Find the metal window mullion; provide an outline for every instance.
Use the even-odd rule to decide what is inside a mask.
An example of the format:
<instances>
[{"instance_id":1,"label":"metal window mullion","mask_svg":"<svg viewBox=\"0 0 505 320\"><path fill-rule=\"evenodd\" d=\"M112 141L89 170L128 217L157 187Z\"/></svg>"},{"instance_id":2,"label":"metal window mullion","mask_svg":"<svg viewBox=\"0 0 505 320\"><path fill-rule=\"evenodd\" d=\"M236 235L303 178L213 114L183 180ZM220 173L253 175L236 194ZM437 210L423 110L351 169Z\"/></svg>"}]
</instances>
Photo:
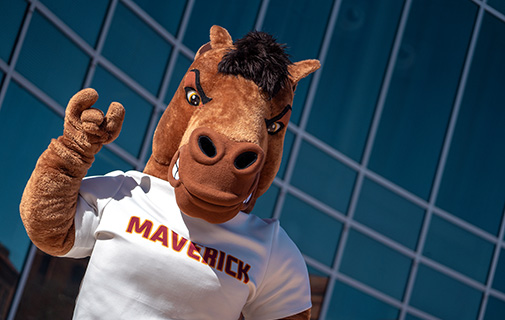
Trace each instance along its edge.
<instances>
[{"instance_id":1,"label":"metal window mullion","mask_svg":"<svg viewBox=\"0 0 505 320\"><path fill-rule=\"evenodd\" d=\"M261 2L260 9L259 9L255 24L255 30L262 30L264 21L269 4L270 1L268 0L262 0Z\"/></svg>"},{"instance_id":2,"label":"metal window mullion","mask_svg":"<svg viewBox=\"0 0 505 320\"><path fill-rule=\"evenodd\" d=\"M481 0L483 1L475 0L470 0L473 2L484 9L485 11L502 21L505 22L505 14L492 7L492 6L486 3L488 1L486 0Z\"/></svg>"},{"instance_id":3,"label":"metal window mullion","mask_svg":"<svg viewBox=\"0 0 505 320\"><path fill-rule=\"evenodd\" d=\"M65 113L65 109L58 103L54 100L32 83L17 72L15 70L12 74L12 79L22 87L33 96L39 100L47 106L51 110L62 118L64 117ZM130 164L135 165L138 160L116 144L114 142L103 146L115 153Z\"/></svg>"},{"instance_id":4,"label":"metal window mullion","mask_svg":"<svg viewBox=\"0 0 505 320\"><path fill-rule=\"evenodd\" d=\"M363 167L352 159L348 157L344 154L333 148L309 133L299 129L296 125L290 124L288 129L294 133L302 136L303 140L307 141L314 145L316 148L349 167L357 171L362 170L365 177L394 193L406 199L416 205L428 211L429 202L410 192L380 175L368 169ZM496 236L442 209L437 207L433 207L433 213L454 224L462 229L488 241L492 242L496 242Z\"/></svg>"},{"instance_id":5,"label":"metal window mullion","mask_svg":"<svg viewBox=\"0 0 505 320\"><path fill-rule=\"evenodd\" d=\"M351 196L351 200L349 206L347 219L342 231L333 266L334 274L330 277L328 289L321 310L321 317L324 319L328 310L342 259L344 250L347 245L347 241L350 229L352 225L353 218L361 190L373 146L388 92L401 43L408 18L411 4L411 0L407 0L403 7L397 33L395 37L390 57L374 115L365 147L360 167L354 188Z\"/></svg>"},{"instance_id":6,"label":"metal window mullion","mask_svg":"<svg viewBox=\"0 0 505 320\"><path fill-rule=\"evenodd\" d=\"M17 61L27 33L33 14L35 7L34 3L30 2L27 7L27 10L17 39L14 46L13 52L6 71L5 77L1 85L0 92L0 111L3 104L8 86L13 75ZM31 268L35 254L36 249L34 245L30 244L26 259L12 300L10 304L7 320L13 320L16 314Z\"/></svg>"},{"instance_id":7,"label":"metal window mullion","mask_svg":"<svg viewBox=\"0 0 505 320\"><path fill-rule=\"evenodd\" d=\"M173 48L163 77L154 111L153 111L148 128L145 135L140 155L140 162L136 169L138 170L142 170L146 162L148 155L148 151L151 143L151 139L157 126L159 114L165 110L165 100L167 92L179 54L183 46L182 41L184 37L194 4L194 0L190 0L186 5L181 23L179 27L179 31L176 38L172 44ZM152 20L152 18L142 11L142 15L145 16L144 19ZM132 3L136 7L135 10L142 10ZM168 31L164 30L167 34ZM159 28L163 28L160 25Z\"/></svg>"},{"instance_id":8,"label":"metal window mullion","mask_svg":"<svg viewBox=\"0 0 505 320\"><path fill-rule=\"evenodd\" d=\"M332 11L330 15L319 56L319 60L322 66L324 66L324 62L326 58L337 17L341 2L341 0L334 0ZM305 129L315 96L319 80L321 76L321 71L319 70L313 75L312 82L309 89L301 117L300 124L298 128L302 133ZM302 141L302 135L297 134L295 138L287 165L284 177L284 181L286 185L289 185L293 174ZM273 218L280 218L287 191L287 188L281 188L278 197L274 211Z\"/></svg>"},{"instance_id":9,"label":"metal window mullion","mask_svg":"<svg viewBox=\"0 0 505 320\"><path fill-rule=\"evenodd\" d=\"M372 229L361 223L354 220L349 221L349 227L359 231L365 235L399 253L411 259L415 259L417 255L416 251L412 250ZM422 256L421 255L419 261L439 272L478 290L484 291L484 285L468 276L463 274L432 259ZM345 215L319 201L295 187L291 186L286 186L288 192L312 206L337 220L343 223L348 220ZM277 184L277 180L273 181Z\"/></svg>"},{"instance_id":10,"label":"metal window mullion","mask_svg":"<svg viewBox=\"0 0 505 320\"><path fill-rule=\"evenodd\" d=\"M108 35L117 4L117 0L111 0L107 12L106 16L99 35L97 43L96 48L93 52L91 62L83 84L85 88L90 86L94 76L98 62L98 57L101 55L107 36Z\"/></svg>"},{"instance_id":11,"label":"metal window mullion","mask_svg":"<svg viewBox=\"0 0 505 320\"><path fill-rule=\"evenodd\" d=\"M74 43L89 56L94 56L94 49L74 31L66 24L44 5L38 1L33 1L38 12L39 12L47 19L60 31L69 39Z\"/></svg>"},{"instance_id":12,"label":"metal window mullion","mask_svg":"<svg viewBox=\"0 0 505 320\"><path fill-rule=\"evenodd\" d=\"M478 13L471 39L467 55L465 59L462 75L458 86L457 93L447 131L444 140L441 155L438 163L434 181L430 196L427 210L420 234L418 246L416 250L416 254L409 277L404 298L400 316L400 320L404 319L406 315L406 308L410 303L411 298L420 262L423 261L426 265L427 260L422 256L432 216L435 210L435 205L446 163L460 108L474 52L484 12L482 5ZM470 284L467 280L465 284ZM461 281L463 279L457 279Z\"/></svg>"},{"instance_id":13,"label":"metal window mullion","mask_svg":"<svg viewBox=\"0 0 505 320\"><path fill-rule=\"evenodd\" d=\"M347 156L341 152L330 146L326 143L315 137L311 134L305 131L300 129L299 127L294 124L290 123L287 129L297 135L301 136L303 140L308 142L315 146L319 150L320 150L338 161L355 170L355 171L359 171L361 167L359 163Z\"/></svg>"},{"instance_id":14,"label":"metal window mullion","mask_svg":"<svg viewBox=\"0 0 505 320\"><path fill-rule=\"evenodd\" d=\"M488 299L491 292L492 286L497 269L498 262L500 257L500 253L502 249L504 243L503 239L505 236L505 209L502 215L502 219L500 228L498 236L498 241L496 245L494 250L490 268L484 292L484 296L481 305L478 318L480 320L484 319L484 317L487 306Z\"/></svg>"},{"instance_id":15,"label":"metal window mullion","mask_svg":"<svg viewBox=\"0 0 505 320\"><path fill-rule=\"evenodd\" d=\"M16 40L10 60L7 64L4 77L2 84L0 88L0 110L1 110L8 86L12 77L16 64L28 30L35 8L35 3L31 1L27 7L26 13L17 39Z\"/></svg>"},{"instance_id":16,"label":"metal window mullion","mask_svg":"<svg viewBox=\"0 0 505 320\"><path fill-rule=\"evenodd\" d=\"M8 314L6 320L14 320L25 288L37 250L36 246L32 243L30 243L28 252L22 272L17 285L16 291L12 300Z\"/></svg>"},{"instance_id":17,"label":"metal window mullion","mask_svg":"<svg viewBox=\"0 0 505 320\"><path fill-rule=\"evenodd\" d=\"M151 93L123 71L108 60L102 56L97 56L98 63L102 66L109 72L129 87L139 95L145 100L151 104L155 106L157 102L157 98Z\"/></svg>"},{"instance_id":18,"label":"metal window mullion","mask_svg":"<svg viewBox=\"0 0 505 320\"><path fill-rule=\"evenodd\" d=\"M301 147L302 139L302 135L297 134L295 138L287 165L283 181L283 184L280 189L273 215L274 218L280 218L287 192L286 186L289 186L294 170L299 152ZM319 61L323 67L326 59L338 14L340 9L341 0L334 0L327 27L326 28L322 46L319 55ZM304 132L306 127L316 92L317 92L318 83L321 76L321 72L319 69L313 76L301 118L299 128L301 132ZM328 305L328 301L331 297L331 288L333 283L330 281L323 298L320 315L326 313L323 309L325 305ZM263 2L260 11L259 19L263 19L265 14L268 3ZM263 22L258 19L257 26L261 26ZM319 317L324 320L324 314Z\"/></svg>"},{"instance_id":19,"label":"metal window mullion","mask_svg":"<svg viewBox=\"0 0 505 320\"><path fill-rule=\"evenodd\" d=\"M66 36L88 55L96 60L96 62L104 67L117 78L120 79L128 86L150 103L154 105L156 104L156 98L151 93L103 56L99 54L85 41L69 27L56 16L51 11L41 4L37 3L37 9L48 19ZM117 3L117 0L113 0L112 4Z\"/></svg>"},{"instance_id":20,"label":"metal window mullion","mask_svg":"<svg viewBox=\"0 0 505 320\"><path fill-rule=\"evenodd\" d=\"M5 75L8 71L9 73L9 65L1 59L0 60L0 71L4 72Z\"/></svg>"},{"instance_id":21,"label":"metal window mullion","mask_svg":"<svg viewBox=\"0 0 505 320\"><path fill-rule=\"evenodd\" d=\"M166 41L173 46L178 46L180 51L186 56L191 59L194 55L194 52L181 43L182 39L178 36L179 37L175 37L156 21L148 14L136 4L131 0L120 0L125 5L139 17L143 21L152 29ZM188 11L187 8L190 8L189 12L191 12L194 2L193 0L189 0L185 10L185 16ZM182 20L180 26L187 25L187 23ZM179 35L181 34L179 31Z\"/></svg>"},{"instance_id":22,"label":"metal window mullion","mask_svg":"<svg viewBox=\"0 0 505 320\"><path fill-rule=\"evenodd\" d=\"M93 76L96 65L99 62L105 65L108 65L111 70L119 70L100 55L114 13L117 2L117 0L112 0L106 16L104 26L102 29L99 40L97 50L94 49L67 25L46 7L38 1L34 1L37 10L50 21L69 39L74 43L89 56L91 57L91 64L83 83L85 86L89 85ZM116 144L112 143L104 146L106 148L114 153L127 162L134 166L138 165L138 159L127 152ZM52 99L46 100L47 96L39 91L38 95L41 100L61 115L60 106L52 101ZM146 91L139 85L135 83L130 85L134 90L141 91ZM30 86L33 93L38 91L34 90L34 86ZM121 72L116 72L116 76Z\"/></svg>"}]
</instances>

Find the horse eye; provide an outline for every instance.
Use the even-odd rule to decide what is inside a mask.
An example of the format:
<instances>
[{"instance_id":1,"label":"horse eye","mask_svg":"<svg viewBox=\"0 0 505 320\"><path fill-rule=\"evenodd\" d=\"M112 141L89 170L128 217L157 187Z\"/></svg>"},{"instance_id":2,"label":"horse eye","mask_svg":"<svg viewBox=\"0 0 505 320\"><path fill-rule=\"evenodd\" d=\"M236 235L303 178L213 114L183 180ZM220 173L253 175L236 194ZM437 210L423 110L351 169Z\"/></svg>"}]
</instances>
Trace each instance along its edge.
<instances>
[{"instance_id":1,"label":"horse eye","mask_svg":"<svg viewBox=\"0 0 505 320\"><path fill-rule=\"evenodd\" d=\"M186 98L188 102L189 103L194 106L199 106L201 103L201 99L199 95L195 90L190 88L186 88Z\"/></svg>"},{"instance_id":2,"label":"horse eye","mask_svg":"<svg viewBox=\"0 0 505 320\"><path fill-rule=\"evenodd\" d=\"M269 134L274 134L278 132L283 128L283 124L279 122L273 122L268 126L267 130Z\"/></svg>"}]
</instances>

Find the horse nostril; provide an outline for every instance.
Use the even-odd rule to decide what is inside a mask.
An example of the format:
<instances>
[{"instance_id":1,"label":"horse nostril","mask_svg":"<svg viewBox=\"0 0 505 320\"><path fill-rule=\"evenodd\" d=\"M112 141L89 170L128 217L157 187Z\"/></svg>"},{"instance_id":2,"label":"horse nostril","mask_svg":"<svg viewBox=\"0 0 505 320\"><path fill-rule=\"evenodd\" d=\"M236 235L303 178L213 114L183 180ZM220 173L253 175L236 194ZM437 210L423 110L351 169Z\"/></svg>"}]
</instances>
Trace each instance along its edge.
<instances>
[{"instance_id":1,"label":"horse nostril","mask_svg":"<svg viewBox=\"0 0 505 320\"><path fill-rule=\"evenodd\" d=\"M212 158L216 156L217 152L216 148L214 144L210 138L206 136L200 136L198 139L198 144L200 148L200 149L207 157Z\"/></svg>"},{"instance_id":2,"label":"horse nostril","mask_svg":"<svg viewBox=\"0 0 505 320\"><path fill-rule=\"evenodd\" d=\"M258 158L258 154L252 151L248 151L239 155L235 160L234 164L237 169L242 170L247 168L254 164Z\"/></svg>"}]
</instances>

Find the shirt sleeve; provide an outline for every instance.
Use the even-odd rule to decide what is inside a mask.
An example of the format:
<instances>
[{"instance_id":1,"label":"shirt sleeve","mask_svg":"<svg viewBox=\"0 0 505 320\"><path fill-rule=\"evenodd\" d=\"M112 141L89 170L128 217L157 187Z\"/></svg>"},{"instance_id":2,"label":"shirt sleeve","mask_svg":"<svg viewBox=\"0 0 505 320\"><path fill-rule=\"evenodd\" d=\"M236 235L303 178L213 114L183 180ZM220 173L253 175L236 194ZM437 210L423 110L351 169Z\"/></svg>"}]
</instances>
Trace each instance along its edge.
<instances>
[{"instance_id":1,"label":"shirt sleeve","mask_svg":"<svg viewBox=\"0 0 505 320\"><path fill-rule=\"evenodd\" d=\"M68 253L61 257L82 258L90 256L96 240L94 234L100 222L102 216L103 210L108 202L113 198L120 188L124 180L124 172L116 171L103 176L96 176L83 179L79 192L74 220L75 226L75 238L74 245Z\"/></svg>"},{"instance_id":2,"label":"shirt sleeve","mask_svg":"<svg viewBox=\"0 0 505 320\"><path fill-rule=\"evenodd\" d=\"M308 273L305 262L300 252L296 246L281 227L277 225L278 229L274 238L267 268L263 279L257 290L255 296L251 302L247 303L243 310L245 319L278 319L297 314L311 308L311 300L310 287Z\"/></svg>"}]
</instances>

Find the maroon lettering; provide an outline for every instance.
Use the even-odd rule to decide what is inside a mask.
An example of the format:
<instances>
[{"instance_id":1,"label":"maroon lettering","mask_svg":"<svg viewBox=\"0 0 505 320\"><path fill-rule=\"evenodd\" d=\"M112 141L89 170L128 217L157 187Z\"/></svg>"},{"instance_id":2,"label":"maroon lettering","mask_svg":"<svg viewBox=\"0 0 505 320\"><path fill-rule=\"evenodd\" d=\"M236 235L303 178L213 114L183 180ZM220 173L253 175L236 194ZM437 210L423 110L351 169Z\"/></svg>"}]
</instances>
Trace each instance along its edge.
<instances>
[{"instance_id":1,"label":"maroon lettering","mask_svg":"<svg viewBox=\"0 0 505 320\"><path fill-rule=\"evenodd\" d=\"M141 234L143 238L149 239L153 242L160 242L165 247L169 248L169 230L172 234L171 246L173 250L180 253L188 243L186 251L188 257L206 264L210 267L227 274L246 284L250 281L249 273L251 266L239 259L222 251L212 248L199 245L179 235L175 231L171 230L165 225L159 225L155 232L151 235L151 231L153 228L153 222L146 219L141 224L141 219L136 216L132 216L129 221L126 232Z\"/></svg>"},{"instance_id":2,"label":"maroon lettering","mask_svg":"<svg viewBox=\"0 0 505 320\"><path fill-rule=\"evenodd\" d=\"M161 242L163 246L168 247L168 229L166 226L162 225L160 225L156 231L150 239L150 240L154 242L159 241Z\"/></svg>"},{"instance_id":3,"label":"maroon lettering","mask_svg":"<svg viewBox=\"0 0 505 320\"><path fill-rule=\"evenodd\" d=\"M235 277L239 280L242 280L246 285L249 281L248 271L249 271L251 267L249 264L245 264L243 261L239 260L238 265L237 276Z\"/></svg>"},{"instance_id":4,"label":"maroon lettering","mask_svg":"<svg viewBox=\"0 0 505 320\"><path fill-rule=\"evenodd\" d=\"M219 252L215 249L207 247L205 247L205 249L203 257L203 261L207 263L210 267L214 268L216 264L216 260L218 253Z\"/></svg>"},{"instance_id":5,"label":"maroon lettering","mask_svg":"<svg viewBox=\"0 0 505 320\"><path fill-rule=\"evenodd\" d=\"M135 216L132 216L129 222L126 232L132 233L134 231L137 233L143 233L142 237L146 238L150 238L149 237L153 224L150 220L145 220L142 224L141 226L140 222L140 218Z\"/></svg>"},{"instance_id":6,"label":"maroon lettering","mask_svg":"<svg viewBox=\"0 0 505 320\"><path fill-rule=\"evenodd\" d=\"M236 278L237 277L237 273L232 270L232 262L237 263L238 263L238 259L236 257L229 255L228 254L226 261L225 272L229 275Z\"/></svg>"},{"instance_id":7,"label":"maroon lettering","mask_svg":"<svg viewBox=\"0 0 505 320\"><path fill-rule=\"evenodd\" d=\"M224 263L226 255L224 252L220 251L219 252L219 259L218 261L217 270L222 271L223 271Z\"/></svg>"},{"instance_id":8,"label":"maroon lettering","mask_svg":"<svg viewBox=\"0 0 505 320\"><path fill-rule=\"evenodd\" d=\"M176 232L172 230L172 247L174 251L180 252L183 248L185 245L187 241L188 240L182 237L181 238L179 242L179 236Z\"/></svg>"},{"instance_id":9,"label":"maroon lettering","mask_svg":"<svg viewBox=\"0 0 505 320\"><path fill-rule=\"evenodd\" d=\"M201 248L196 245L192 242L189 242L187 253L188 256L196 260L196 261L200 261L200 257L199 254L195 254L199 252Z\"/></svg>"}]
</instances>

